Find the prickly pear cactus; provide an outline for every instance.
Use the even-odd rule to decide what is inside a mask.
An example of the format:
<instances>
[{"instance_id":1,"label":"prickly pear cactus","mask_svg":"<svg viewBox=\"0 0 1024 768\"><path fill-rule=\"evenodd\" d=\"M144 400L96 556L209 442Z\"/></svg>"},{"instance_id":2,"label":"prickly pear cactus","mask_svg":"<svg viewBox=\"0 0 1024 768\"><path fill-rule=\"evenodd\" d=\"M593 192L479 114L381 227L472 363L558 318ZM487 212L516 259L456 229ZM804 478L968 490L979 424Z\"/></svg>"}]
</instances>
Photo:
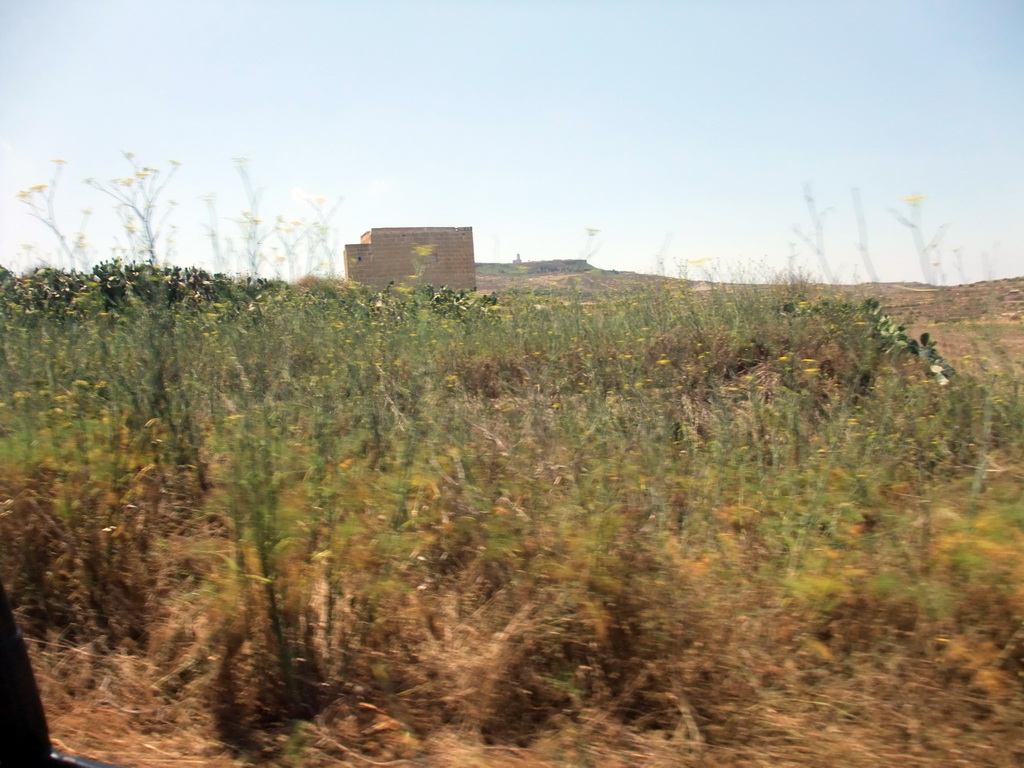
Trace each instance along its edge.
<instances>
[{"instance_id":1,"label":"prickly pear cactus","mask_svg":"<svg viewBox=\"0 0 1024 768\"><path fill-rule=\"evenodd\" d=\"M927 333L922 334L918 340L906 334L906 326L897 322L894 318L882 312L879 303L876 299L869 299L864 302L864 307L873 322L875 334L883 351L897 350L904 351L917 357L929 366L929 370L939 384L945 385L957 372L938 352L935 340Z\"/></svg>"}]
</instances>

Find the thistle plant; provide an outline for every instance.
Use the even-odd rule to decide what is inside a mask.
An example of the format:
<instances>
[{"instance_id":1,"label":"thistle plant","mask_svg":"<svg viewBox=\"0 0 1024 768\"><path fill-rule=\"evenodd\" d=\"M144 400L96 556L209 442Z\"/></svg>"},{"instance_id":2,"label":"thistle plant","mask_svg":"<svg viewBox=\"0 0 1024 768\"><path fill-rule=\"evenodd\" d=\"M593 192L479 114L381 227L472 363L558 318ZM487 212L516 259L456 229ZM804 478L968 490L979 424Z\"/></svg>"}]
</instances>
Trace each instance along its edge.
<instances>
[{"instance_id":1,"label":"thistle plant","mask_svg":"<svg viewBox=\"0 0 1024 768\"><path fill-rule=\"evenodd\" d=\"M852 192L853 203L858 227L858 250L860 254L870 281L875 283L880 282L879 278L870 255L870 251L868 245L867 230L867 226L860 195L860 190L853 187Z\"/></svg>"},{"instance_id":2,"label":"thistle plant","mask_svg":"<svg viewBox=\"0 0 1024 768\"><path fill-rule=\"evenodd\" d=\"M419 281L422 277L426 269L435 259L436 245L413 244L410 255L413 267L413 275L409 276L415 280Z\"/></svg>"},{"instance_id":3,"label":"thistle plant","mask_svg":"<svg viewBox=\"0 0 1024 768\"><path fill-rule=\"evenodd\" d=\"M133 173L128 176L115 178L105 183L86 178L85 183L114 199L116 203L115 207L127 236L127 251L132 259L141 259L152 266L158 263L157 245L164 233L168 218L176 204L172 199L161 216L158 210L158 202L180 165L178 161L170 160L171 170L162 180L158 169L140 164L133 153L125 151L124 156L132 166ZM168 248L172 243L172 239L167 237Z\"/></svg>"},{"instance_id":4,"label":"thistle plant","mask_svg":"<svg viewBox=\"0 0 1024 768\"><path fill-rule=\"evenodd\" d=\"M827 283L834 284L836 280L832 272L825 252L824 235L824 217L833 209L818 210L816 201L813 195L811 185L807 184L804 189L804 199L810 218L813 229L813 237L805 234L799 226L794 226L793 231L800 239L817 257L824 278Z\"/></svg>"},{"instance_id":5,"label":"thistle plant","mask_svg":"<svg viewBox=\"0 0 1024 768\"><path fill-rule=\"evenodd\" d=\"M248 158L240 157L234 159L235 166L241 178L247 199L247 208L243 210L236 222L240 232L249 275L257 275L261 264L265 259L264 244L274 231L274 227L269 227L259 213L259 208L263 190L255 188L248 172Z\"/></svg>"},{"instance_id":6,"label":"thistle plant","mask_svg":"<svg viewBox=\"0 0 1024 768\"><path fill-rule=\"evenodd\" d=\"M585 235L583 245L580 251L580 259L584 261L589 261L600 249L602 244L599 237L601 230L593 227L587 227L583 229Z\"/></svg>"},{"instance_id":7,"label":"thistle plant","mask_svg":"<svg viewBox=\"0 0 1024 768\"><path fill-rule=\"evenodd\" d=\"M919 259L923 280L927 284L936 284L936 278L941 276L941 260L939 252L940 244L948 225L944 224L939 227L931 238L926 242L923 234L921 217L922 205L925 195L913 195L903 198L909 209L909 215L905 216L892 208L888 209L895 219L910 230Z\"/></svg>"},{"instance_id":8,"label":"thistle plant","mask_svg":"<svg viewBox=\"0 0 1024 768\"><path fill-rule=\"evenodd\" d=\"M18 192L17 197L30 208L30 215L42 223L56 238L61 253L67 261L68 269L73 270L84 265L87 259L85 229L92 212L88 208L82 211L83 218L80 227L74 236L73 243L69 242L57 221L55 207L56 191L63 167L67 162L62 159L54 159L54 172L49 184L40 184Z\"/></svg>"},{"instance_id":9,"label":"thistle plant","mask_svg":"<svg viewBox=\"0 0 1024 768\"><path fill-rule=\"evenodd\" d=\"M238 229L240 246L236 248L234 240L221 236L215 194L203 197L207 207L208 221L204 226L213 251L215 270L223 270L239 256L243 261L241 270L256 278L268 257L268 249L273 238L276 262L288 262L289 278L293 280L304 274L333 275L339 244L332 222L342 202L340 198L328 207L327 198L304 196L303 200L311 209L310 219L279 216L272 220L265 220L259 212L263 190L255 187L249 173L248 158L234 158L246 196L246 206L234 221ZM141 262L151 266L168 262L175 257L176 228L171 221L176 201L161 202L181 163L171 160L171 171L165 174L155 167L141 164L133 153L127 152L123 154L131 165L132 174L105 182L86 178L86 184L113 199L125 236L124 242L115 238L111 257L123 263ZM54 174L49 184L39 184L18 192L18 198L30 208L30 215L40 221L55 237L63 265L69 270L86 269L93 258L85 233L92 211L85 208L81 224L73 236L68 236L58 220L56 209L57 189L65 160L55 160Z\"/></svg>"}]
</instances>

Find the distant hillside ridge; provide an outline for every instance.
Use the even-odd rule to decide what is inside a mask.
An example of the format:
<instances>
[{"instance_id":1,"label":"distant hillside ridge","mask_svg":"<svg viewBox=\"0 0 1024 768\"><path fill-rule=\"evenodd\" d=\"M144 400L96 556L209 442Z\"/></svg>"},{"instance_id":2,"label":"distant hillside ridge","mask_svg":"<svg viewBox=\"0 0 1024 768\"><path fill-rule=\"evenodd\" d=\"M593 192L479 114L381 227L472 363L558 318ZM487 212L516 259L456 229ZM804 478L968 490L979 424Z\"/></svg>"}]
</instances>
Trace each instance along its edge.
<instances>
[{"instance_id":1,"label":"distant hillside ridge","mask_svg":"<svg viewBox=\"0 0 1024 768\"><path fill-rule=\"evenodd\" d=\"M512 263L476 263L476 272L480 275L513 277L517 276L598 273L615 273L614 271L604 270L592 266L585 259L557 259L553 260L531 261Z\"/></svg>"}]
</instances>

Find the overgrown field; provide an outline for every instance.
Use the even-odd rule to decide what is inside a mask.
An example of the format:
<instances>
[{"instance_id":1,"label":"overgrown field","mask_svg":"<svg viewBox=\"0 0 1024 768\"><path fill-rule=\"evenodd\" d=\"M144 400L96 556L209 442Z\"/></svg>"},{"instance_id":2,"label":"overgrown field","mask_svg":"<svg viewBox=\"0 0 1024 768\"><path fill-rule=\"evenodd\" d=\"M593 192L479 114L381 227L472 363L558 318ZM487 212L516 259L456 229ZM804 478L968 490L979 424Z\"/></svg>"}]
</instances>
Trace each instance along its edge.
<instances>
[{"instance_id":1,"label":"overgrown field","mask_svg":"<svg viewBox=\"0 0 1024 768\"><path fill-rule=\"evenodd\" d=\"M943 339L914 341L879 307L794 280L779 285L694 287L684 282L606 295L512 293L495 298L433 290L372 294L340 283L258 284L109 264L90 276L2 274L0 406L0 572L31 644L57 737L65 748L133 765L165 765L181 755L207 765L320 765L424 759L429 765L1019 765L1024 759L1024 402L1015 365L966 365L940 357Z\"/></svg>"}]
</instances>

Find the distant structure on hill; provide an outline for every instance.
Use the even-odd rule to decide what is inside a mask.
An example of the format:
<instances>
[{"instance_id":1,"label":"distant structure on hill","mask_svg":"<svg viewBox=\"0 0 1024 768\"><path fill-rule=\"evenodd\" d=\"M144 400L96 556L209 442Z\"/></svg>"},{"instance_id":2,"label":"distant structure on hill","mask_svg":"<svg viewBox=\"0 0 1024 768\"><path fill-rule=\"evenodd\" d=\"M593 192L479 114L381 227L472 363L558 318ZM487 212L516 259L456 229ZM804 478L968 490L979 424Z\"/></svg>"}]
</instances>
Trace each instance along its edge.
<instances>
[{"instance_id":1,"label":"distant structure on hill","mask_svg":"<svg viewBox=\"0 0 1024 768\"><path fill-rule=\"evenodd\" d=\"M472 227L422 227L418 228L375 228L363 234L360 243L345 245L344 256L347 278L375 288L384 288L393 282L398 285L429 285L471 290L476 287L476 275Z\"/></svg>"},{"instance_id":2,"label":"distant structure on hill","mask_svg":"<svg viewBox=\"0 0 1024 768\"><path fill-rule=\"evenodd\" d=\"M588 273L592 274L609 272L594 267L584 259L559 259L536 261L525 261L517 254L516 260L511 263L476 263L476 270L478 274L493 276L497 275L516 276L567 275Z\"/></svg>"}]
</instances>

